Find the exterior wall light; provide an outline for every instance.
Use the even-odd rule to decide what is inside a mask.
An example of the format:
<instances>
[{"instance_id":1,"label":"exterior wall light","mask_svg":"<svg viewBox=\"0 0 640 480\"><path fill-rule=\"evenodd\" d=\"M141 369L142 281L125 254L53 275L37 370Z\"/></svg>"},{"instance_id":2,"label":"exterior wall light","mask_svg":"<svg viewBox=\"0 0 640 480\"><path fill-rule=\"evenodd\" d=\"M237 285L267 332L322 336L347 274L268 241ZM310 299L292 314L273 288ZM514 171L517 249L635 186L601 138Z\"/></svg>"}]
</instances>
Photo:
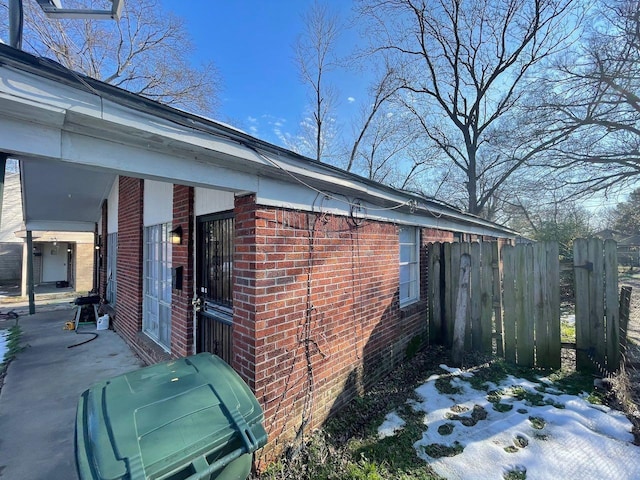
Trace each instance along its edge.
<instances>
[{"instance_id":1,"label":"exterior wall light","mask_svg":"<svg viewBox=\"0 0 640 480\"><path fill-rule=\"evenodd\" d=\"M170 234L170 239L171 243L175 245L179 245L182 244L182 230L181 226L177 226L176 228L169 232Z\"/></svg>"}]
</instances>

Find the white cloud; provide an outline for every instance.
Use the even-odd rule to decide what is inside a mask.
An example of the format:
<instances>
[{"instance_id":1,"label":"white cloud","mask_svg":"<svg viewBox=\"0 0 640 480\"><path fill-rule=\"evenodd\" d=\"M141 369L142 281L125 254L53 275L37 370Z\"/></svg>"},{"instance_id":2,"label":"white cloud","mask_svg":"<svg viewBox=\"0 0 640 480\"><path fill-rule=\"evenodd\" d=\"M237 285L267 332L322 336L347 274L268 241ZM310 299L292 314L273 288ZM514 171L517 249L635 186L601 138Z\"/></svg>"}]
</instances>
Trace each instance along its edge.
<instances>
[{"instance_id":1,"label":"white cloud","mask_svg":"<svg viewBox=\"0 0 640 480\"><path fill-rule=\"evenodd\" d=\"M348 102L351 103L355 102L355 98L351 96L350 95L347 99Z\"/></svg>"}]
</instances>

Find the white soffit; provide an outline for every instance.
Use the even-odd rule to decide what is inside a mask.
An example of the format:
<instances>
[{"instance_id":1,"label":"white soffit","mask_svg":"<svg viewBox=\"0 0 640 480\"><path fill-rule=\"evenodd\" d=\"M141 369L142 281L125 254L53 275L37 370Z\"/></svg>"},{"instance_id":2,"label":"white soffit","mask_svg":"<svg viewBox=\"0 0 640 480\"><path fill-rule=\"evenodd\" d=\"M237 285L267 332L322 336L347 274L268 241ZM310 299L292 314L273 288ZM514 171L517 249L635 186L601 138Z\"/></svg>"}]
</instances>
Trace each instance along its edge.
<instances>
[{"instance_id":1,"label":"white soffit","mask_svg":"<svg viewBox=\"0 0 640 480\"><path fill-rule=\"evenodd\" d=\"M23 200L26 230L76 231L94 231L96 223L100 217L102 201L107 195L116 176L112 173L87 169L64 163L31 158L21 161L21 172L23 191Z\"/></svg>"}]
</instances>

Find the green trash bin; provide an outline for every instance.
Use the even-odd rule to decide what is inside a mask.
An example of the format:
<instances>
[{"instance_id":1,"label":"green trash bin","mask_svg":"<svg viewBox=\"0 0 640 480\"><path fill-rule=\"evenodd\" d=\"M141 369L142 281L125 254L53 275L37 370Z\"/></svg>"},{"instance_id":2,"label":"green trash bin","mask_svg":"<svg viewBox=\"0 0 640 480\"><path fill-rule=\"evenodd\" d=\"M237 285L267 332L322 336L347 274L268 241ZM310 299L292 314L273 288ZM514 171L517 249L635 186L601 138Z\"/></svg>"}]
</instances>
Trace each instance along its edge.
<instances>
[{"instance_id":1,"label":"green trash bin","mask_svg":"<svg viewBox=\"0 0 640 480\"><path fill-rule=\"evenodd\" d=\"M254 451L265 445L268 438L263 426L264 414L254 395L236 372L217 356L205 353L143 368L96 384L82 394L78 405L75 436L76 466L80 480L150 479L173 480L217 479L221 480L244 479L249 475Z\"/></svg>"}]
</instances>

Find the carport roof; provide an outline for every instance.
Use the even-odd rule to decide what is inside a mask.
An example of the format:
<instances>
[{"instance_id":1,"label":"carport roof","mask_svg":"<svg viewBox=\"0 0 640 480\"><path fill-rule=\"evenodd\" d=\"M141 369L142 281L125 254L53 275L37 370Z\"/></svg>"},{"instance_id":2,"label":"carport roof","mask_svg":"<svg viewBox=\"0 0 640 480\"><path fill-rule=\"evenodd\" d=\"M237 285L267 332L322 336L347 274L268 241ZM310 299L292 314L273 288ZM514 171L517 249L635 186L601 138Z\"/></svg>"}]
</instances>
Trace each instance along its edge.
<instances>
[{"instance_id":1,"label":"carport roof","mask_svg":"<svg viewBox=\"0 0 640 480\"><path fill-rule=\"evenodd\" d=\"M503 237L515 237L516 231L472 215L466 214L442 202L406 191L398 190L327 164L322 163L253 137L227 125L168 106L72 71L52 60L35 56L0 43L0 68L15 70L74 89L99 96L101 101L109 101L130 111L140 112L171 123L179 129L193 131L223 140L243 148L248 158L258 152L286 162L299 174L308 175L307 180L326 187L327 178L344 190L359 188L355 193L366 194L390 205L396 205L400 199L405 210L419 216L443 217L462 225L470 225ZM100 207L118 173L142 177L143 175L91 165L66 164L62 162L52 162L31 157L28 162L22 162L23 192L26 225L29 230L44 230L93 231L100 214ZM259 172L287 179L287 175L266 161ZM0 84L0 106L6 97ZM104 121L105 127L114 128L112 121ZM123 123L119 131L127 130ZM51 117L57 114L51 109ZM0 142L0 152L4 148ZM11 155L16 153L4 150Z\"/></svg>"}]
</instances>

